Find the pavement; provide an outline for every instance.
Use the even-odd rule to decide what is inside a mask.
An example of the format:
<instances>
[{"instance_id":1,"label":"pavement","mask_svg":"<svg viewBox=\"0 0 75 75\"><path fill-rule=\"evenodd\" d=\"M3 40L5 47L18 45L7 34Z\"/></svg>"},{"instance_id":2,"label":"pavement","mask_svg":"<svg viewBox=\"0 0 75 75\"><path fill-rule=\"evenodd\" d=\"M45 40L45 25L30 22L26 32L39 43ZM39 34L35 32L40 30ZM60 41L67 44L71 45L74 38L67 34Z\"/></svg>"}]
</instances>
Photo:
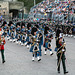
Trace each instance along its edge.
<instances>
[{"instance_id":1,"label":"pavement","mask_svg":"<svg viewBox=\"0 0 75 75\"><path fill-rule=\"evenodd\" d=\"M39 63L36 58L34 62L32 62L32 53L29 52L29 48L28 50L27 47L18 45L16 43L12 43L6 40L5 51L5 57L6 61L3 65L1 62L1 55L0 58L0 75L65 75L63 73L62 62L61 65L61 73L59 74L57 72L57 66L56 53L54 52L55 44L55 39L53 39L52 43L52 47L54 54L55 55L51 56L49 55L49 51L47 51L47 55L44 55L44 49L42 46L42 55L41 59L42 59ZM75 75L75 39L73 38L71 38L65 37L66 43L66 49L67 47L66 55L67 61L66 59L66 64L67 70L70 72L66 75Z\"/></svg>"}]
</instances>

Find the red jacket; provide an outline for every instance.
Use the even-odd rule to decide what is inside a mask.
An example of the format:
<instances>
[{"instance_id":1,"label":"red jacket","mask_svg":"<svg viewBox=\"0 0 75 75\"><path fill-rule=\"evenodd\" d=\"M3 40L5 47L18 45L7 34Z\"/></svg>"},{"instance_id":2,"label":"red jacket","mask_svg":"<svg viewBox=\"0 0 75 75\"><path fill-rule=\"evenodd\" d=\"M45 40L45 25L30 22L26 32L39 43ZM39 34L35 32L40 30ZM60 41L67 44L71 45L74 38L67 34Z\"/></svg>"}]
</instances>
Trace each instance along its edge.
<instances>
[{"instance_id":1,"label":"red jacket","mask_svg":"<svg viewBox=\"0 0 75 75\"><path fill-rule=\"evenodd\" d=\"M5 38L3 41L4 44L0 45L0 50L4 50Z\"/></svg>"}]
</instances>

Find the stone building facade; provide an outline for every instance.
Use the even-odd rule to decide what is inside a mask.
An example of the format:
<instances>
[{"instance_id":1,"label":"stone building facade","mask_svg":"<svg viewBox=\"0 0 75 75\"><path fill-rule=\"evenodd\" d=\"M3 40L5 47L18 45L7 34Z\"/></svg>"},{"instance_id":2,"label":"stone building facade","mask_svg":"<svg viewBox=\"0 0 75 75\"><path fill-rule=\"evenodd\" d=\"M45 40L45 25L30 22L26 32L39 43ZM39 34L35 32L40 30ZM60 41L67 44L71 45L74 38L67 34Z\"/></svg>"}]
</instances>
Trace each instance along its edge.
<instances>
[{"instance_id":1,"label":"stone building facade","mask_svg":"<svg viewBox=\"0 0 75 75\"><path fill-rule=\"evenodd\" d=\"M22 2L20 2L16 0L0 0L0 17L1 15L4 16L9 16L14 18L19 16L19 14L23 14L27 13L27 11L25 7L24 8L24 3Z\"/></svg>"}]
</instances>

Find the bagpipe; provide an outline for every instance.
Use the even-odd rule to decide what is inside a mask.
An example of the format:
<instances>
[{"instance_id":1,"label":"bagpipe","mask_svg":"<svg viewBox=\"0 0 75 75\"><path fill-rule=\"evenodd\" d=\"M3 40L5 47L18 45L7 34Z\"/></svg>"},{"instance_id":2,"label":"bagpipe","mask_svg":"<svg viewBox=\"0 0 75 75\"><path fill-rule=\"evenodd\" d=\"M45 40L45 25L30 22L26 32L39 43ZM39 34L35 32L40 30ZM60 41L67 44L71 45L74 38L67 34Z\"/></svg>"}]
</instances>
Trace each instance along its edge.
<instances>
[{"instance_id":1,"label":"bagpipe","mask_svg":"<svg viewBox=\"0 0 75 75\"><path fill-rule=\"evenodd\" d=\"M22 38L21 37L20 33L19 35L18 33L18 39Z\"/></svg>"},{"instance_id":2,"label":"bagpipe","mask_svg":"<svg viewBox=\"0 0 75 75\"><path fill-rule=\"evenodd\" d=\"M11 37L16 37L14 36L15 28L14 26L11 30Z\"/></svg>"},{"instance_id":3,"label":"bagpipe","mask_svg":"<svg viewBox=\"0 0 75 75\"><path fill-rule=\"evenodd\" d=\"M5 34L7 34L7 29L4 29Z\"/></svg>"},{"instance_id":4,"label":"bagpipe","mask_svg":"<svg viewBox=\"0 0 75 75\"><path fill-rule=\"evenodd\" d=\"M38 40L39 34L36 36L38 37L31 35L31 41L32 45L30 46L34 46L33 51L34 52L38 52L39 50L39 44L40 40Z\"/></svg>"},{"instance_id":5,"label":"bagpipe","mask_svg":"<svg viewBox=\"0 0 75 75\"><path fill-rule=\"evenodd\" d=\"M48 42L48 49L51 49L51 42Z\"/></svg>"},{"instance_id":6,"label":"bagpipe","mask_svg":"<svg viewBox=\"0 0 75 75\"><path fill-rule=\"evenodd\" d=\"M39 44L37 43L34 45L33 52L38 52L39 50ZM37 40L37 42L38 42L38 41Z\"/></svg>"},{"instance_id":7,"label":"bagpipe","mask_svg":"<svg viewBox=\"0 0 75 75\"><path fill-rule=\"evenodd\" d=\"M11 32L11 37L14 37L14 32Z\"/></svg>"},{"instance_id":8,"label":"bagpipe","mask_svg":"<svg viewBox=\"0 0 75 75\"><path fill-rule=\"evenodd\" d=\"M68 27L65 27L64 30L64 34L67 34L67 31Z\"/></svg>"},{"instance_id":9,"label":"bagpipe","mask_svg":"<svg viewBox=\"0 0 75 75\"><path fill-rule=\"evenodd\" d=\"M72 28L73 28L72 26L69 30L69 34L72 34Z\"/></svg>"},{"instance_id":10,"label":"bagpipe","mask_svg":"<svg viewBox=\"0 0 75 75\"><path fill-rule=\"evenodd\" d=\"M42 32L41 34L40 32L38 35L38 40L41 40L43 36Z\"/></svg>"},{"instance_id":11,"label":"bagpipe","mask_svg":"<svg viewBox=\"0 0 75 75\"><path fill-rule=\"evenodd\" d=\"M22 36L22 40L26 41L27 35L28 34L23 34Z\"/></svg>"},{"instance_id":12,"label":"bagpipe","mask_svg":"<svg viewBox=\"0 0 75 75\"><path fill-rule=\"evenodd\" d=\"M4 29L4 33L3 31L4 37L6 37L7 33L7 29Z\"/></svg>"},{"instance_id":13,"label":"bagpipe","mask_svg":"<svg viewBox=\"0 0 75 75\"><path fill-rule=\"evenodd\" d=\"M33 45L40 42L39 37L40 39L40 35L38 34L37 33L37 37L34 37L32 38L34 43L33 44Z\"/></svg>"}]
</instances>

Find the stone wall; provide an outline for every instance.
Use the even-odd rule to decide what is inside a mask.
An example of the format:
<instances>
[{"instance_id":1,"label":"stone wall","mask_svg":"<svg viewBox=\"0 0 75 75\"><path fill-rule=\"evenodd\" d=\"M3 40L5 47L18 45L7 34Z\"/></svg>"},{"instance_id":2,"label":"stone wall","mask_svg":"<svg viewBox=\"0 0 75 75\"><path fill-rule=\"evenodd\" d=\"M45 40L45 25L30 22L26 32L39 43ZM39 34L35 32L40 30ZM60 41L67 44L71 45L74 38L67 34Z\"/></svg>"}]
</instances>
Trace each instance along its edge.
<instances>
[{"instance_id":1,"label":"stone wall","mask_svg":"<svg viewBox=\"0 0 75 75\"><path fill-rule=\"evenodd\" d=\"M9 9L15 9L19 10L23 8L24 7L24 3L22 2L10 2L9 5Z\"/></svg>"},{"instance_id":2,"label":"stone wall","mask_svg":"<svg viewBox=\"0 0 75 75\"><path fill-rule=\"evenodd\" d=\"M8 15L9 13L9 2L6 2L0 1L0 11L1 15L5 15L3 14ZM4 12L5 12L5 13L4 14Z\"/></svg>"}]
</instances>

